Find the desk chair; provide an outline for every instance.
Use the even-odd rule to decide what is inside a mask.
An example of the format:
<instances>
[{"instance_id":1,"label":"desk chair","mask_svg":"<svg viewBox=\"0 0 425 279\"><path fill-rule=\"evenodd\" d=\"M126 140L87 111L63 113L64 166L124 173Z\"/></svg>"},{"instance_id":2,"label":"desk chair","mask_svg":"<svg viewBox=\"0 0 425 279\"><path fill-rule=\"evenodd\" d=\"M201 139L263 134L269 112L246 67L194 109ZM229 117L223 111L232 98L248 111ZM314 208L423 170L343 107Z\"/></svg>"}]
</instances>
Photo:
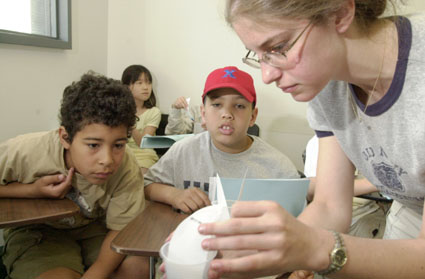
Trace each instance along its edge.
<instances>
[{"instance_id":1,"label":"desk chair","mask_svg":"<svg viewBox=\"0 0 425 279\"><path fill-rule=\"evenodd\" d=\"M7 272L5 266L3 264L1 255L3 254L4 246L0 246L0 279L2 279L6 278L7 274Z\"/></svg>"},{"instance_id":2,"label":"desk chair","mask_svg":"<svg viewBox=\"0 0 425 279\"><path fill-rule=\"evenodd\" d=\"M161 120L158 127L156 131L156 135L165 135L165 129L168 122L168 114L161 114ZM160 157L169 149L158 148L156 148L154 149L159 157Z\"/></svg>"},{"instance_id":3,"label":"desk chair","mask_svg":"<svg viewBox=\"0 0 425 279\"><path fill-rule=\"evenodd\" d=\"M168 122L168 114L161 114L161 120L158 127L156 131L156 135L165 135L165 129Z\"/></svg>"},{"instance_id":4,"label":"desk chair","mask_svg":"<svg viewBox=\"0 0 425 279\"><path fill-rule=\"evenodd\" d=\"M258 125L256 124L255 124L251 127L249 127L247 133L251 135L258 136L260 135L260 129Z\"/></svg>"},{"instance_id":5,"label":"desk chair","mask_svg":"<svg viewBox=\"0 0 425 279\"><path fill-rule=\"evenodd\" d=\"M1 255L2 256L4 249L3 233L3 229L0 229L0 279L2 279L6 278L7 274L5 266L3 264L2 259Z\"/></svg>"},{"instance_id":6,"label":"desk chair","mask_svg":"<svg viewBox=\"0 0 425 279\"><path fill-rule=\"evenodd\" d=\"M375 192L367 194L357 196L357 197L365 199L373 200L379 202L388 203L392 203L393 199L392 199L388 197L383 196L380 192Z\"/></svg>"}]
</instances>

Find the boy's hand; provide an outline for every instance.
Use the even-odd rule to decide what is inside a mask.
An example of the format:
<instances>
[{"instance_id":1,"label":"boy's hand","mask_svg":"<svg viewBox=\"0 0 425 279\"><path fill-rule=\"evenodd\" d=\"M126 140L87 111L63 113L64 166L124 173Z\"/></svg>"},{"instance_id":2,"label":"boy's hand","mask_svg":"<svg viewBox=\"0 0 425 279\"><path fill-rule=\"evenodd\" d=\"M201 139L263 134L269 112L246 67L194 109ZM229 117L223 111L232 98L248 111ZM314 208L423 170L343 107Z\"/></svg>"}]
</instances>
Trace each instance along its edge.
<instances>
[{"instance_id":1,"label":"boy's hand","mask_svg":"<svg viewBox=\"0 0 425 279\"><path fill-rule=\"evenodd\" d=\"M300 270L296 271L294 271L289 277L289 279L313 279L314 277L314 273L310 271ZM279 279L279 278L280 277L276 278Z\"/></svg>"},{"instance_id":2,"label":"boy's hand","mask_svg":"<svg viewBox=\"0 0 425 279\"><path fill-rule=\"evenodd\" d=\"M175 102L172 105L173 108L180 109L184 109L188 108L188 104L185 97L181 96L182 97L177 98Z\"/></svg>"},{"instance_id":3,"label":"boy's hand","mask_svg":"<svg viewBox=\"0 0 425 279\"><path fill-rule=\"evenodd\" d=\"M207 195L203 191L198 188L188 188L188 189L176 191L176 193L172 199L172 205L173 207L181 210L186 213L191 213L201 208L206 206L211 205L211 203Z\"/></svg>"},{"instance_id":4,"label":"boy's hand","mask_svg":"<svg viewBox=\"0 0 425 279\"><path fill-rule=\"evenodd\" d=\"M74 170L72 167L69 171L67 176L63 175L64 174L48 175L40 178L33 183L34 187L34 194L36 197L47 198L53 198L60 199L64 198L73 185L71 183Z\"/></svg>"}]
</instances>

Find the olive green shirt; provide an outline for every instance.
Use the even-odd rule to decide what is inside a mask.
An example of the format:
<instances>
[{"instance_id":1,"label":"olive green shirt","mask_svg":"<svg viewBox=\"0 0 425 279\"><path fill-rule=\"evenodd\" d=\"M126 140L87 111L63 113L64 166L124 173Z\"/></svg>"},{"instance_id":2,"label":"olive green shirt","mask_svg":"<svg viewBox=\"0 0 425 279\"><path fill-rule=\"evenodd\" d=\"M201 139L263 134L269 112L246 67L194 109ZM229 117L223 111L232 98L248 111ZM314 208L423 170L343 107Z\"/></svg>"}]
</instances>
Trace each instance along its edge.
<instances>
[{"instance_id":1,"label":"olive green shirt","mask_svg":"<svg viewBox=\"0 0 425 279\"><path fill-rule=\"evenodd\" d=\"M72 188L66 197L77 203L80 208L80 213L75 216L62 219L48 224L56 228L75 228L83 226L101 218L105 220L107 228L113 230L120 230L144 208L145 202L143 187L143 178L136 160L131 152L126 149L122 162L117 170L105 183L97 185L92 184L79 174L75 173L72 179ZM26 183L32 183L43 176L57 174L68 174L64 159L64 149L59 140L58 130L27 134L16 137L0 144L0 185L6 185L13 182Z\"/></svg>"}]
</instances>

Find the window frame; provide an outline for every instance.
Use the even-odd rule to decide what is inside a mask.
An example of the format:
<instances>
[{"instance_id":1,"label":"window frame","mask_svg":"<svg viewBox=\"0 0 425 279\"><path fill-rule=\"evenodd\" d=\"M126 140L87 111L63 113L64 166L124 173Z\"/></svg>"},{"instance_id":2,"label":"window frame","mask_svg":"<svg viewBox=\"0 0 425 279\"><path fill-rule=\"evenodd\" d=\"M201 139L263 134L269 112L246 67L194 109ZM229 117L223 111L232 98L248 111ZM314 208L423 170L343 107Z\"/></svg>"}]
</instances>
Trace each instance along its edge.
<instances>
[{"instance_id":1,"label":"window frame","mask_svg":"<svg viewBox=\"0 0 425 279\"><path fill-rule=\"evenodd\" d=\"M72 37L71 4L71 0L56 0L57 10L57 38L49 37L40 35L17 32L0 29L0 43L13 44L42 47L64 49L72 49Z\"/></svg>"}]
</instances>

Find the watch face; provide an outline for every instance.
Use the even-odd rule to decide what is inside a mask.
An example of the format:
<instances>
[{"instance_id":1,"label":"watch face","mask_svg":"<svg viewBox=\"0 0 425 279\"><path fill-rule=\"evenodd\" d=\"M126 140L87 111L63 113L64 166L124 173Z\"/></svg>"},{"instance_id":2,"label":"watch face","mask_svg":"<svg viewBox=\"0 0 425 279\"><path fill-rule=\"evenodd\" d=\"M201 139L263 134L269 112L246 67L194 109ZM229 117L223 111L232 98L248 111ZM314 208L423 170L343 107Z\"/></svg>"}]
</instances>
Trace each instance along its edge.
<instances>
[{"instance_id":1,"label":"watch face","mask_svg":"<svg viewBox=\"0 0 425 279\"><path fill-rule=\"evenodd\" d=\"M332 262L336 265L341 267L346 263L347 259L345 249L341 248L338 249L333 251L332 256Z\"/></svg>"}]
</instances>

